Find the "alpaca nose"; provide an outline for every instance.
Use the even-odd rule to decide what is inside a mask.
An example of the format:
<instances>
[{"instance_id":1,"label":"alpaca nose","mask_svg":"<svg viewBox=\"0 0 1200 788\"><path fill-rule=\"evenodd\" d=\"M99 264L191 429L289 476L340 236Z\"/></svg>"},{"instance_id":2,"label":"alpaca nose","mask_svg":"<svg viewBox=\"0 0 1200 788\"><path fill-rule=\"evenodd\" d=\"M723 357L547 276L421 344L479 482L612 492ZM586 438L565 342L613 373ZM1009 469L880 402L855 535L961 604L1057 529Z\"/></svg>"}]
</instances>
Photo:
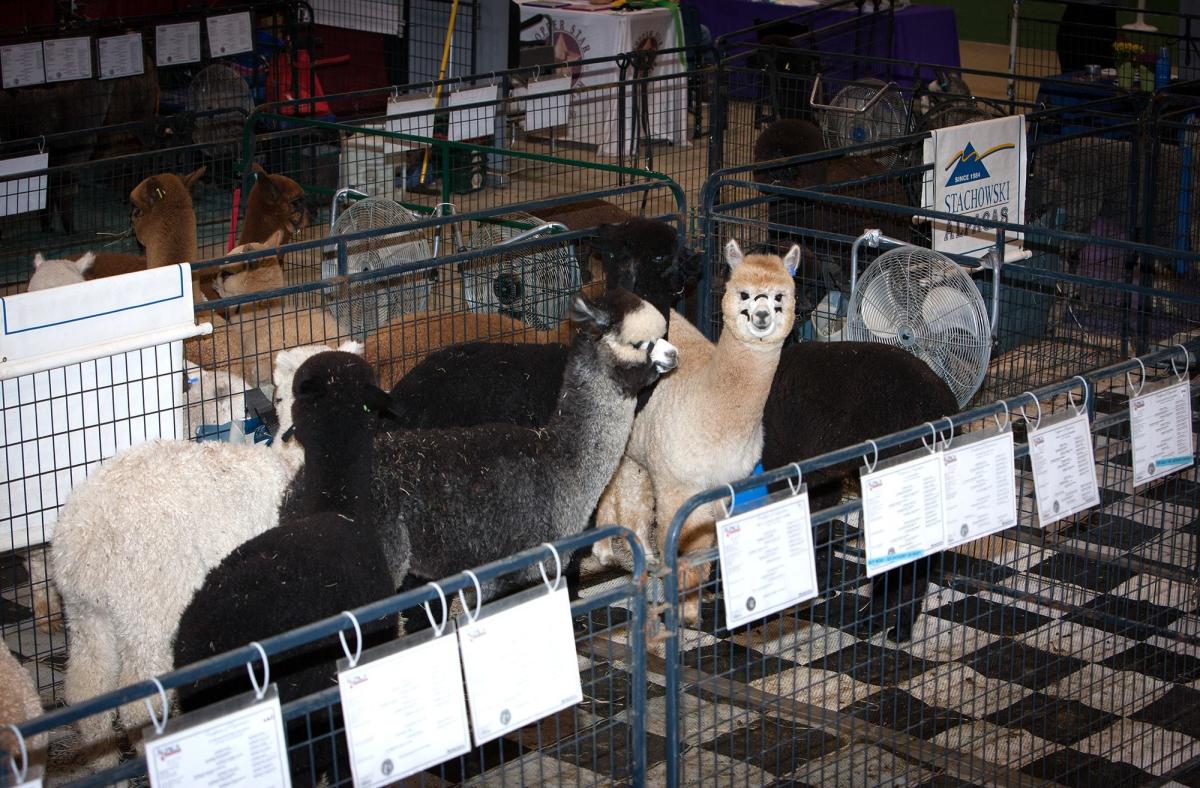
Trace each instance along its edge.
<instances>
[{"instance_id":1,"label":"alpaca nose","mask_svg":"<svg viewBox=\"0 0 1200 788\"><path fill-rule=\"evenodd\" d=\"M760 329L765 329L770 326L772 319L772 313L767 309L758 309L753 312L752 321L755 328Z\"/></svg>"},{"instance_id":2,"label":"alpaca nose","mask_svg":"<svg viewBox=\"0 0 1200 788\"><path fill-rule=\"evenodd\" d=\"M657 372L664 373L676 367L678 362L678 353L675 347L665 340L661 340L655 344L651 354L651 361L654 362Z\"/></svg>"}]
</instances>

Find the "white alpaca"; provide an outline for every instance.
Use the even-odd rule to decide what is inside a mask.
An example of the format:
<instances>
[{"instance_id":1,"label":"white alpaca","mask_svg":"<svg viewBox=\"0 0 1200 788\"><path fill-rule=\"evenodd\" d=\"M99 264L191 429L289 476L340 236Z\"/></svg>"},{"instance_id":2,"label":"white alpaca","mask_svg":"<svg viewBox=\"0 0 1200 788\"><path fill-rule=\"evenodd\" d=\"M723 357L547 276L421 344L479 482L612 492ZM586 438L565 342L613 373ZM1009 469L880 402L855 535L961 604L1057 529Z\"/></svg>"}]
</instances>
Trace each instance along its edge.
<instances>
[{"instance_id":1,"label":"white alpaca","mask_svg":"<svg viewBox=\"0 0 1200 788\"><path fill-rule=\"evenodd\" d=\"M65 699L72 704L173 669L172 642L178 619L209 571L237 546L275 525L285 489L302 463L303 451L280 440L272 450L253 445L217 442L149 441L117 455L72 492L60 514L51 546L51 568L63 600L71 646L65 681ZM113 766L119 760L111 711L79 721L82 746L89 748L88 759L96 769ZM329 348L320 345L281 352L276 359L275 376L281 435L290 425L291 378L304 359ZM139 701L120 707L120 721L131 735L149 720L144 704ZM361 353L361 345L349 342L341 348Z\"/></svg>"},{"instance_id":2,"label":"white alpaca","mask_svg":"<svg viewBox=\"0 0 1200 788\"><path fill-rule=\"evenodd\" d=\"M800 247L794 245L783 260L775 255L744 255L735 240L724 249L731 272L722 301L723 331L715 346L679 314L671 315L669 337L679 350L680 364L672 374L663 378L634 424L625 455L597 509L597 524L618 523L634 529L648 547L651 526L657 510L660 551L672 518L684 501L697 492L749 476L761 456L763 444L762 414L783 345L793 325L795 312L793 275L801 259ZM695 510L683 528L679 548L680 554L712 546L715 511L711 505ZM707 573L698 568L680 575L681 588L694 588ZM694 594L685 601L684 616L690 622L697 618L699 598ZM611 544L595 550L601 562L612 562Z\"/></svg>"},{"instance_id":3,"label":"white alpaca","mask_svg":"<svg viewBox=\"0 0 1200 788\"><path fill-rule=\"evenodd\" d=\"M95 262L95 254L89 251L77 260L63 259L46 260L39 252L34 256L34 272L29 281L26 291L31 292L73 284L85 281L85 275Z\"/></svg>"}]
</instances>

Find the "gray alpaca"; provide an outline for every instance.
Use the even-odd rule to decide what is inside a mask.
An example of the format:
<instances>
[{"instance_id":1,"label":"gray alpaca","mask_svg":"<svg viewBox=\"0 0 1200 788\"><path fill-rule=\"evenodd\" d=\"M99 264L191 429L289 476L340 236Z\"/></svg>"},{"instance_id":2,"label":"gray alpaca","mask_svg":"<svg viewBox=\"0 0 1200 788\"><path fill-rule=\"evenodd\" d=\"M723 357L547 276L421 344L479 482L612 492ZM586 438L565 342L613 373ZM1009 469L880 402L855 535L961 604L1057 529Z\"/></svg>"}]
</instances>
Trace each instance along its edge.
<instances>
[{"instance_id":1,"label":"gray alpaca","mask_svg":"<svg viewBox=\"0 0 1200 788\"><path fill-rule=\"evenodd\" d=\"M676 351L664 338L667 322L657 309L625 290L615 288L593 302L578 296L572 304L571 318L582 329L571 348L555 413L545 427L538 429L498 424L466 428L381 432L377 437L376 499L380 506L385 554L398 584L409 557L401 538L406 527L411 541L410 577L427 580L438 579L584 530L601 494L620 461L633 422L637 393L676 365ZM493 593L511 586L507 583L485 590Z\"/></svg>"}]
</instances>

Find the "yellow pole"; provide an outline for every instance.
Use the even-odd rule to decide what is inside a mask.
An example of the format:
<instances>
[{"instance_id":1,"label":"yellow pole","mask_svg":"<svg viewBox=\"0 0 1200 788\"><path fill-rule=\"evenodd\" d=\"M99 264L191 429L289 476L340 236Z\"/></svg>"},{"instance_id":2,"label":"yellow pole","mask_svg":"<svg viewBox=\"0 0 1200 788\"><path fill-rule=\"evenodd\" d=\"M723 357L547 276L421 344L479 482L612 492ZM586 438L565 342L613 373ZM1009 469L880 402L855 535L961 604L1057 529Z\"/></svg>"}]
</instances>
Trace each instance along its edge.
<instances>
[{"instance_id":1,"label":"yellow pole","mask_svg":"<svg viewBox=\"0 0 1200 788\"><path fill-rule=\"evenodd\" d=\"M434 96L434 109L438 108L440 104L440 98L442 91L442 84L448 64L450 53L459 0L453 0L449 16L448 26L444 40L443 49ZM424 153L419 180L420 185L424 184L431 153L431 148L427 147Z\"/></svg>"}]
</instances>

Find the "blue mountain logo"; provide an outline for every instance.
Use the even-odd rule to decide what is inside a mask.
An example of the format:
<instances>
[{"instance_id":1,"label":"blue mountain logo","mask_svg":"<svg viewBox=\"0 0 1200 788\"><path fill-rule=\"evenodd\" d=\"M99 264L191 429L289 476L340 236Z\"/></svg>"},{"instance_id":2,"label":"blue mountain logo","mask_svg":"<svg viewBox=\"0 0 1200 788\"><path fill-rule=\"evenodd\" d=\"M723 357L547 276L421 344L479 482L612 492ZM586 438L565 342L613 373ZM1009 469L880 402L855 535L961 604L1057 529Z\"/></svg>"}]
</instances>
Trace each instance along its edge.
<instances>
[{"instance_id":1,"label":"blue mountain logo","mask_svg":"<svg viewBox=\"0 0 1200 788\"><path fill-rule=\"evenodd\" d=\"M971 182L990 177L990 174L983 163L983 159L1002 150L1015 148L1014 143L1005 143L994 146L980 155L969 141L964 149L956 153L949 161L944 169L954 168L945 186L952 186Z\"/></svg>"}]
</instances>

